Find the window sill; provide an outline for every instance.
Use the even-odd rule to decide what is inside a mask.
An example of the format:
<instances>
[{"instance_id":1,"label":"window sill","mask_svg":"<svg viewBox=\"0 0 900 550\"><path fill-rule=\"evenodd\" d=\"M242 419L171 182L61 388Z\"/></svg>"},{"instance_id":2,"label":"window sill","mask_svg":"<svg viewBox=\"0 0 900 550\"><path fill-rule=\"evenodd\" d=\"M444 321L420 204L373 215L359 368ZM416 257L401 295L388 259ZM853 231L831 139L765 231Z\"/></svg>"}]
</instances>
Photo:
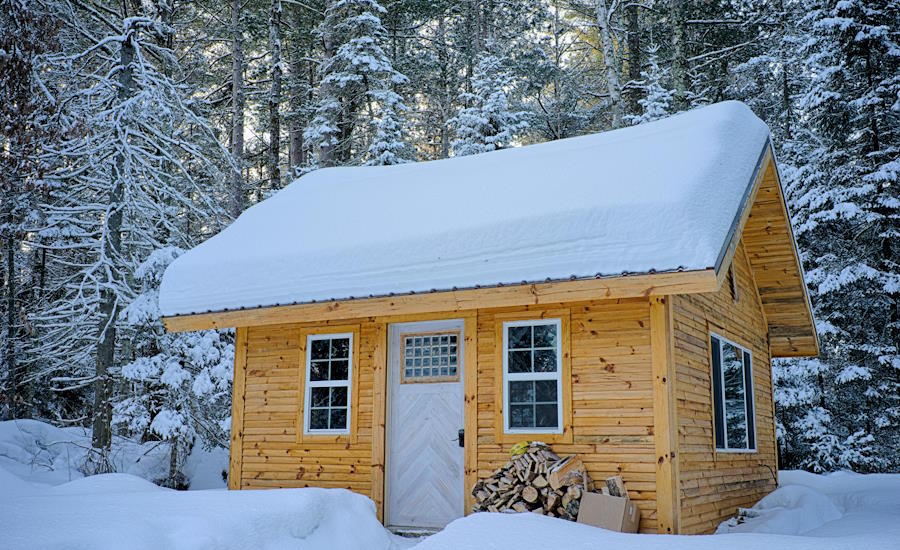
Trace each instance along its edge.
<instances>
[{"instance_id":1,"label":"window sill","mask_svg":"<svg viewBox=\"0 0 900 550\"><path fill-rule=\"evenodd\" d=\"M758 454L758 449L718 449L718 448L714 450L716 454L730 454L739 455L743 454L747 455L754 454Z\"/></svg>"},{"instance_id":2,"label":"window sill","mask_svg":"<svg viewBox=\"0 0 900 550\"><path fill-rule=\"evenodd\" d=\"M500 444L515 444L524 441L541 441L548 444L557 443L573 443L573 434L571 429L565 429L561 432L540 432L536 431L528 432L503 432L495 435L495 443Z\"/></svg>"}]
</instances>

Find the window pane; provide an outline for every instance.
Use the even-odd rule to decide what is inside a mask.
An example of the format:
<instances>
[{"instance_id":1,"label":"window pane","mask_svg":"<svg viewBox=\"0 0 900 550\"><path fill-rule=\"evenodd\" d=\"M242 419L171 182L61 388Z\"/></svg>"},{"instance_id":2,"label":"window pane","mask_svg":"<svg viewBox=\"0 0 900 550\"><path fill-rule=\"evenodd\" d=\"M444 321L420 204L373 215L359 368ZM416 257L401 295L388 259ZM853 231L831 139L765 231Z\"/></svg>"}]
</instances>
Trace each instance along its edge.
<instances>
[{"instance_id":1,"label":"window pane","mask_svg":"<svg viewBox=\"0 0 900 550\"><path fill-rule=\"evenodd\" d=\"M328 361L312 361L310 364L310 381L317 381L328 380Z\"/></svg>"},{"instance_id":2,"label":"window pane","mask_svg":"<svg viewBox=\"0 0 900 550\"><path fill-rule=\"evenodd\" d=\"M756 449L755 432L755 411L753 403L754 399L752 380L752 363L750 353L746 351L743 352L744 364L745 386L746 407L748 422L748 449Z\"/></svg>"},{"instance_id":3,"label":"window pane","mask_svg":"<svg viewBox=\"0 0 900 550\"><path fill-rule=\"evenodd\" d=\"M557 384L556 380L541 380L535 382L535 401L540 402L553 403L557 403Z\"/></svg>"},{"instance_id":4,"label":"window pane","mask_svg":"<svg viewBox=\"0 0 900 550\"><path fill-rule=\"evenodd\" d=\"M534 382L528 381L511 381L509 384L509 399L511 403L532 403L535 399Z\"/></svg>"},{"instance_id":5,"label":"window pane","mask_svg":"<svg viewBox=\"0 0 900 550\"><path fill-rule=\"evenodd\" d=\"M333 407L337 406L339 407L343 407L347 406L347 387L332 387L331 392L330 405Z\"/></svg>"},{"instance_id":6,"label":"window pane","mask_svg":"<svg viewBox=\"0 0 900 550\"><path fill-rule=\"evenodd\" d=\"M343 408L338 409L332 409L330 416L330 429L335 430L339 430L346 429L347 425L347 409Z\"/></svg>"},{"instance_id":7,"label":"window pane","mask_svg":"<svg viewBox=\"0 0 900 550\"><path fill-rule=\"evenodd\" d=\"M532 326L512 326L508 328L508 349L529 348L532 346L532 338L531 336Z\"/></svg>"},{"instance_id":8,"label":"window pane","mask_svg":"<svg viewBox=\"0 0 900 550\"><path fill-rule=\"evenodd\" d=\"M310 387L310 407L327 407L329 403L329 387Z\"/></svg>"},{"instance_id":9,"label":"window pane","mask_svg":"<svg viewBox=\"0 0 900 550\"><path fill-rule=\"evenodd\" d=\"M324 359L329 359L329 339L317 339L312 341L311 352L311 360Z\"/></svg>"},{"instance_id":10,"label":"window pane","mask_svg":"<svg viewBox=\"0 0 900 550\"><path fill-rule=\"evenodd\" d=\"M350 342L349 338L338 338L330 340L332 344L331 355L332 358L341 358L345 359L349 357Z\"/></svg>"},{"instance_id":11,"label":"window pane","mask_svg":"<svg viewBox=\"0 0 900 550\"><path fill-rule=\"evenodd\" d=\"M510 405L509 422L510 428L531 428L535 426L534 421L534 407L531 405Z\"/></svg>"},{"instance_id":12,"label":"window pane","mask_svg":"<svg viewBox=\"0 0 900 550\"><path fill-rule=\"evenodd\" d=\"M542 325L534 327L534 347L556 347L556 336L557 328L555 324L550 325Z\"/></svg>"},{"instance_id":13,"label":"window pane","mask_svg":"<svg viewBox=\"0 0 900 550\"><path fill-rule=\"evenodd\" d=\"M526 373L531 372L531 351L526 350L524 351L510 351L508 359L508 373Z\"/></svg>"},{"instance_id":14,"label":"window pane","mask_svg":"<svg viewBox=\"0 0 900 550\"><path fill-rule=\"evenodd\" d=\"M743 354L741 349L727 343L723 343L722 350L722 370L724 381L725 405L725 426L727 434L728 448L747 448L747 418L746 413L743 365Z\"/></svg>"},{"instance_id":15,"label":"window pane","mask_svg":"<svg viewBox=\"0 0 900 550\"><path fill-rule=\"evenodd\" d=\"M534 372L556 372L557 368L556 361L556 350L536 350L534 353Z\"/></svg>"},{"instance_id":16,"label":"window pane","mask_svg":"<svg viewBox=\"0 0 900 550\"><path fill-rule=\"evenodd\" d=\"M551 404L539 404L535 406L536 427L556 428L558 426L557 413L557 403Z\"/></svg>"},{"instance_id":17,"label":"window pane","mask_svg":"<svg viewBox=\"0 0 900 550\"><path fill-rule=\"evenodd\" d=\"M309 430L321 430L328 429L328 409L311 409L309 424Z\"/></svg>"},{"instance_id":18,"label":"window pane","mask_svg":"<svg viewBox=\"0 0 900 550\"><path fill-rule=\"evenodd\" d=\"M348 363L345 359L340 361L331 361L331 373L330 380L348 380Z\"/></svg>"}]
</instances>

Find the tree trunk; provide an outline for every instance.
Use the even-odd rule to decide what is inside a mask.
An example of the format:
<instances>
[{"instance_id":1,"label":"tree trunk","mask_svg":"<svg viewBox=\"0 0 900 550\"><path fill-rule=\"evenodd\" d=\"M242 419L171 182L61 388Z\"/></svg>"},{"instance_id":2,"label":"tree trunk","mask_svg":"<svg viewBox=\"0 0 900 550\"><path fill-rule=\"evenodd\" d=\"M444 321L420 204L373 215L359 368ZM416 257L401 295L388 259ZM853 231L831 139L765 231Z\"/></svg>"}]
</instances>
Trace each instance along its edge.
<instances>
[{"instance_id":1,"label":"tree trunk","mask_svg":"<svg viewBox=\"0 0 900 550\"><path fill-rule=\"evenodd\" d=\"M675 88L675 105L677 110L683 110L688 107L687 94L689 87L685 46L684 5L684 0L670 0L669 7L669 16L673 24L672 45L674 56L672 67L672 75Z\"/></svg>"},{"instance_id":2,"label":"tree trunk","mask_svg":"<svg viewBox=\"0 0 900 550\"><path fill-rule=\"evenodd\" d=\"M272 0L269 21L269 35L271 55L271 85L269 97L269 131L270 135L269 146L269 171L270 189L276 190L281 188L281 177L279 164L280 156L280 113L282 78L281 35L280 30L282 9L281 0Z\"/></svg>"},{"instance_id":3,"label":"tree trunk","mask_svg":"<svg viewBox=\"0 0 900 550\"><path fill-rule=\"evenodd\" d=\"M606 72L606 79L612 117L611 125L613 129L621 127L623 116L623 108L621 98L621 86L615 52L615 46L609 22L609 11L605 0L596 0L596 21L599 31Z\"/></svg>"},{"instance_id":4,"label":"tree trunk","mask_svg":"<svg viewBox=\"0 0 900 550\"><path fill-rule=\"evenodd\" d=\"M627 40L628 62L628 74L629 80L633 83L641 79L642 58L641 45L641 34L639 14L640 7L636 2L627 7L627 24L628 36ZM629 113L633 115L637 115L641 113L641 108L639 102L642 96L640 88L633 86L628 90L628 105Z\"/></svg>"},{"instance_id":5,"label":"tree trunk","mask_svg":"<svg viewBox=\"0 0 900 550\"><path fill-rule=\"evenodd\" d=\"M440 68L441 82L440 111L440 120L439 133L440 145L439 158L445 158L449 157L450 149L450 133L447 121L452 110L453 95L450 88L449 64L450 64L447 53L446 34L446 25L444 16L442 14L438 20L437 33L438 31L438 46L437 55Z\"/></svg>"},{"instance_id":6,"label":"tree trunk","mask_svg":"<svg viewBox=\"0 0 900 550\"><path fill-rule=\"evenodd\" d=\"M231 8L232 22L232 58L233 62L232 85L232 155L234 164L231 177L231 197L229 212L234 219L244 210L246 201L246 193L242 171L244 156L244 110L245 104L243 84L243 65L244 67L242 26L241 17L242 0L233 0Z\"/></svg>"},{"instance_id":7,"label":"tree trunk","mask_svg":"<svg viewBox=\"0 0 900 550\"><path fill-rule=\"evenodd\" d=\"M328 142L320 143L319 150L319 161L318 163L320 167L328 167L335 165L335 147L329 138ZM334 50L332 29L326 26L322 33L322 38L324 59L321 64L324 66L334 54ZM334 120L336 126L340 125L341 120ZM340 113L338 116L342 116ZM329 136L332 138L335 136Z\"/></svg>"},{"instance_id":8,"label":"tree trunk","mask_svg":"<svg viewBox=\"0 0 900 550\"><path fill-rule=\"evenodd\" d=\"M16 241L13 228L9 227L6 241L7 271L7 359L8 376L7 387L8 394L9 418L18 418L17 412L19 398L15 346L16 339L15 270L15 255Z\"/></svg>"},{"instance_id":9,"label":"tree trunk","mask_svg":"<svg viewBox=\"0 0 900 550\"><path fill-rule=\"evenodd\" d=\"M93 420L92 447L98 451L97 471L110 471L108 457L111 446L111 422L112 410L111 397L113 385L110 371L114 363L117 329L116 325L119 306L117 293L112 287L115 283L112 275L108 275L100 295L100 321L98 327L99 342L97 348ZM124 174L127 170L125 156L120 152L115 160L117 175L108 197L108 217L106 221L106 242L101 244L106 249L105 256L115 262L121 254L121 234L123 222ZM131 65L133 61L135 51L133 43L135 30L128 28L121 46L121 64L119 100L123 102L133 95L134 84Z\"/></svg>"}]
</instances>

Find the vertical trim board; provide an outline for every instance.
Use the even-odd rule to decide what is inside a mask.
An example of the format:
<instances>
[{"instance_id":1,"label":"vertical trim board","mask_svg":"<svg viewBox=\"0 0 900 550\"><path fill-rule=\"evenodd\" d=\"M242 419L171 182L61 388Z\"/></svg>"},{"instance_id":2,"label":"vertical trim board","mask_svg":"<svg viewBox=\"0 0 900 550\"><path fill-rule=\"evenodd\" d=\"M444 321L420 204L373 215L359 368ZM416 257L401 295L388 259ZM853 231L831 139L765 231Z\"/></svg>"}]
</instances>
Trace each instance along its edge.
<instances>
[{"instance_id":1,"label":"vertical trim board","mask_svg":"<svg viewBox=\"0 0 900 550\"><path fill-rule=\"evenodd\" d=\"M234 355L234 369L232 399L232 410L230 444L230 455L228 477L228 489L240 489L242 478L242 450L244 421L243 423L248 340L247 335L248 327L238 327L235 332Z\"/></svg>"},{"instance_id":2,"label":"vertical trim board","mask_svg":"<svg viewBox=\"0 0 900 550\"><path fill-rule=\"evenodd\" d=\"M465 491L465 516L471 512L474 502L472 495L472 489L477 481L478 454L477 425L478 420L477 401L477 375L478 371L477 358L477 313L465 316L464 321L464 384L465 406L464 417L465 435L464 439L465 453L464 469Z\"/></svg>"},{"instance_id":3,"label":"vertical trim board","mask_svg":"<svg viewBox=\"0 0 900 550\"><path fill-rule=\"evenodd\" d=\"M371 495L376 507L377 515L380 521L384 522L385 473L386 398L387 328L385 323L377 323L375 327L375 346L373 354L373 390L372 445Z\"/></svg>"},{"instance_id":4,"label":"vertical trim board","mask_svg":"<svg viewBox=\"0 0 900 550\"><path fill-rule=\"evenodd\" d=\"M650 298L650 332L653 380L654 444L656 456L657 525L659 533L670 534L678 534L680 511L679 496L677 444L677 421L675 411L675 402L674 345L672 311L669 296Z\"/></svg>"}]
</instances>

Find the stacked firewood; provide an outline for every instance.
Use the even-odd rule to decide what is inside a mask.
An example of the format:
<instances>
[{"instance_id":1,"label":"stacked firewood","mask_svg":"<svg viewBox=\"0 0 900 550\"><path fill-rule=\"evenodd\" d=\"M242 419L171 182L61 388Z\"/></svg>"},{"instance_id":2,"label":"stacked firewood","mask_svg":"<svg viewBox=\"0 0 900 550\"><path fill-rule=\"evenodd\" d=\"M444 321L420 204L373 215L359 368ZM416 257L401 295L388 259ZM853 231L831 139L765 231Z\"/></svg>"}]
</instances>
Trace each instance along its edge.
<instances>
[{"instance_id":1,"label":"stacked firewood","mask_svg":"<svg viewBox=\"0 0 900 550\"><path fill-rule=\"evenodd\" d=\"M574 456L561 459L545 443L531 442L524 450L495 472L490 478L478 481L472 491L475 503L472 511L509 512L532 512L573 521L577 518L583 492L593 490L593 484L580 459Z\"/></svg>"}]
</instances>

